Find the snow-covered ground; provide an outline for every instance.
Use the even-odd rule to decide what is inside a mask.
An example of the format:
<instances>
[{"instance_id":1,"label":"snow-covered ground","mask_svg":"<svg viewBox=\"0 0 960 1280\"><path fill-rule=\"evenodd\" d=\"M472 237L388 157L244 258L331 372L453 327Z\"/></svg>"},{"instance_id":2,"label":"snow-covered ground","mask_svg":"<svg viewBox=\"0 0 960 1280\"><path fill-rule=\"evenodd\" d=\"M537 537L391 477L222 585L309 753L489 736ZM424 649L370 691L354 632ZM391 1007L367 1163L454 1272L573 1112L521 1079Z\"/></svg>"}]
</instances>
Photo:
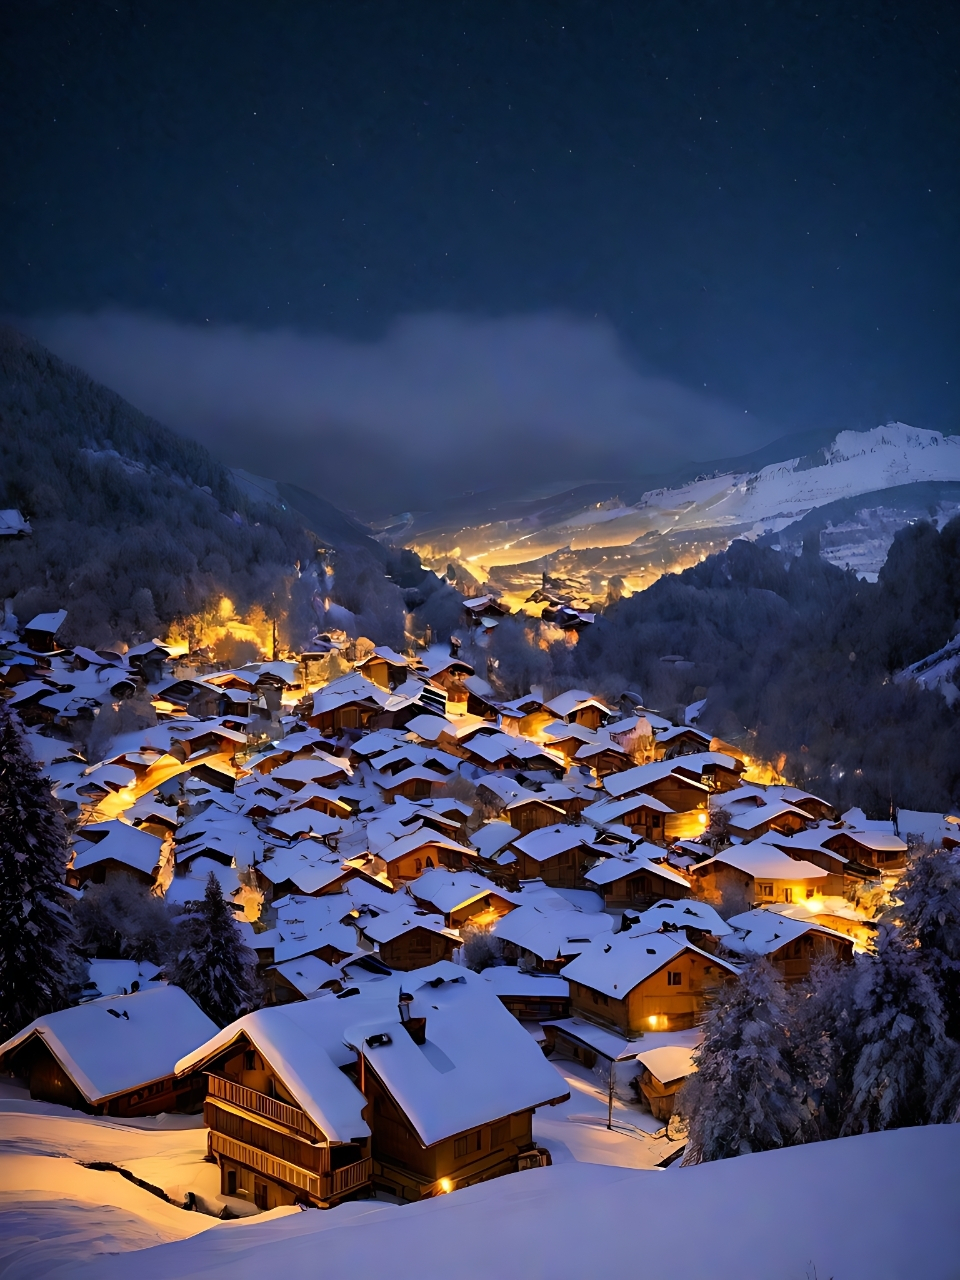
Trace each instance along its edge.
<instances>
[{"instance_id":1,"label":"snow-covered ground","mask_svg":"<svg viewBox=\"0 0 960 1280\"><path fill-rule=\"evenodd\" d=\"M341 1280L349 1276L385 1276L393 1280L430 1280L455 1274L461 1280L525 1277L582 1280L602 1274L636 1276L652 1280L955 1280L960 1249L960 1216L956 1211L956 1171L960 1164L960 1125L886 1132L734 1159L689 1169L639 1170L574 1163L512 1175L409 1207L359 1201L328 1212L308 1211L277 1220L252 1219L242 1224L217 1224L203 1234L139 1252L45 1272L83 1280L194 1280L255 1280L282 1275L285 1280Z\"/></svg>"},{"instance_id":2,"label":"snow-covered ground","mask_svg":"<svg viewBox=\"0 0 960 1280\"><path fill-rule=\"evenodd\" d=\"M201 1117L165 1116L134 1121L91 1117L65 1107L31 1101L23 1091L5 1082L0 1089L0 1276L5 1280L33 1280L106 1253L122 1253L192 1236L211 1227L226 1202L219 1194L219 1171L206 1161L206 1134ZM165 1194L169 1200L137 1185L117 1172L83 1167L100 1162L116 1165ZM180 1207L191 1190L208 1212L185 1211ZM251 1212L242 1202L230 1200L231 1211Z\"/></svg>"},{"instance_id":3,"label":"snow-covered ground","mask_svg":"<svg viewBox=\"0 0 960 1280\"><path fill-rule=\"evenodd\" d=\"M414 1206L360 1200L327 1212L278 1210L230 1222L182 1209L112 1172L87 1169L77 1162L113 1162L180 1202L191 1189L215 1212L222 1204L216 1167L204 1162L206 1132L190 1117L164 1117L134 1122L97 1118L28 1100L6 1085L0 1098L0 1277L4 1280L128 1280L256 1280L280 1274L287 1280L337 1280L346 1275L389 1275L392 1280L429 1280L456 1272L459 1280L530 1275L584 1280L602 1270L662 1280L953 1280L960 1246L960 1220L955 1207L956 1170L960 1165L960 1126L940 1126L870 1135L690 1168L655 1166L676 1146L653 1136L658 1122L628 1104L615 1103L613 1131L606 1130L606 1094L595 1077L577 1064L558 1063L572 1093L569 1102L538 1112L534 1134L554 1154L554 1168L519 1173Z\"/></svg>"}]
</instances>

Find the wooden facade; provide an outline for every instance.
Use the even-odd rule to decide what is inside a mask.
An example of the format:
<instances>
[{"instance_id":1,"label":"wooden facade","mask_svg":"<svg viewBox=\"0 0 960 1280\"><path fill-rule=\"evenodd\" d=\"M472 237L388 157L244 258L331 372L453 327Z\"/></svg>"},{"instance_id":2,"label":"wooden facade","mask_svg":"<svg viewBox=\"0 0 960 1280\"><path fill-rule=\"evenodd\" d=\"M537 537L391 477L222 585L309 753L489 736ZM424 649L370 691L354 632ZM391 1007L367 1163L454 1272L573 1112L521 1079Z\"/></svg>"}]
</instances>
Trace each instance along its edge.
<instances>
[{"instance_id":1,"label":"wooden facade","mask_svg":"<svg viewBox=\"0 0 960 1280\"><path fill-rule=\"evenodd\" d=\"M182 1079L175 1079L172 1075L146 1081L113 1096L92 1103L88 1102L66 1068L60 1063L40 1036L32 1035L11 1055L10 1068L29 1088L31 1098L68 1107L94 1115L125 1117L152 1116L167 1112L194 1112L199 1110L204 1096L204 1083L202 1075L194 1073Z\"/></svg>"},{"instance_id":2,"label":"wooden facade","mask_svg":"<svg viewBox=\"0 0 960 1280\"><path fill-rule=\"evenodd\" d=\"M367 1141L341 1143L331 1142L295 1101L269 1063L242 1036L207 1066L208 1088L203 1114L209 1130L208 1152L221 1168L221 1194L244 1198L262 1210L299 1203L326 1205L369 1191L372 1167Z\"/></svg>"},{"instance_id":3,"label":"wooden facade","mask_svg":"<svg viewBox=\"0 0 960 1280\"><path fill-rule=\"evenodd\" d=\"M566 820L566 815L564 810L538 797L533 797L514 802L506 807L506 815L510 823L522 836L532 831L557 824Z\"/></svg>"},{"instance_id":4,"label":"wooden facade","mask_svg":"<svg viewBox=\"0 0 960 1280\"><path fill-rule=\"evenodd\" d=\"M754 876L723 862L721 856L701 866L692 866L689 871L695 897L714 906L741 896L743 901L752 904L792 903L805 901L820 893L842 893L842 878L837 885L831 876L809 880L798 874L795 880Z\"/></svg>"},{"instance_id":5,"label":"wooden facade","mask_svg":"<svg viewBox=\"0 0 960 1280\"><path fill-rule=\"evenodd\" d=\"M581 888L586 887L583 876L588 864L588 857L583 846L579 846L563 851L551 857L539 861L511 846L517 857L516 874L519 880L534 879L541 878L548 886L562 888Z\"/></svg>"},{"instance_id":6,"label":"wooden facade","mask_svg":"<svg viewBox=\"0 0 960 1280\"><path fill-rule=\"evenodd\" d=\"M630 990L622 999L615 998L570 979L571 1013L617 1030L627 1038L635 1038L645 1032L686 1030L697 1024L710 994L726 977L728 970L710 957L701 955L692 950L685 950Z\"/></svg>"},{"instance_id":7,"label":"wooden facade","mask_svg":"<svg viewBox=\"0 0 960 1280\"><path fill-rule=\"evenodd\" d=\"M458 940L421 926L416 926L388 941L379 944L379 958L393 970L409 971L428 966L442 960L452 960L454 951L459 944Z\"/></svg>"},{"instance_id":8,"label":"wooden facade","mask_svg":"<svg viewBox=\"0 0 960 1280\"><path fill-rule=\"evenodd\" d=\"M548 1155L535 1147L532 1134L532 1109L499 1118L463 1133L450 1136L430 1146L423 1145L402 1110L369 1064L365 1062L363 1091L371 1103L373 1178L375 1185L407 1201L415 1201L491 1179L524 1168L550 1163Z\"/></svg>"},{"instance_id":9,"label":"wooden facade","mask_svg":"<svg viewBox=\"0 0 960 1280\"><path fill-rule=\"evenodd\" d=\"M792 985L807 978L814 962L819 959L828 958L846 962L853 961L853 940L839 939L811 930L767 955L767 959L775 966L787 984Z\"/></svg>"},{"instance_id":10,"label":"wooden facade","mask_svg":"<svg viewBox=\"0 0 960 1280\"><path fill-rule=\"evenodd\" d=\"M658 875L652 870L640 869L631 871L626 875L601 887L605 909L645 909L664 899L679 900L690 896L690 891L670 878Z\"/></svg>"}]
</instances>

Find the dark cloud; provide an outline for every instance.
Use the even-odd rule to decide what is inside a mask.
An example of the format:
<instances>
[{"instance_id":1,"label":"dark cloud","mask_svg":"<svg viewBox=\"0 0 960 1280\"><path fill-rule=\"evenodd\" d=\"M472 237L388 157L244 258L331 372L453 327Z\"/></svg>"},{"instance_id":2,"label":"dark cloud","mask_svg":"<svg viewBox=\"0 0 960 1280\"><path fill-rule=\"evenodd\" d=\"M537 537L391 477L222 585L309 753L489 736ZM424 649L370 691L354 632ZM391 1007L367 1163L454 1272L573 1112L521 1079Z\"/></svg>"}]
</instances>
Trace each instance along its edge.
<instances>
[{"instance_id":1,"label":"dark cloud","mask_svg":"<svg viewBox=\"0 0 960 1280\"><path fill-rule=\"evenodd\" d=\"M364 341L284 330L265 332L235 326L195 325L117 311L90 316L63 315L23 325L59 355L77 364L151 415L207 444L227 463L311 488L364 514L440 505L457 493L491 487L498 491L528 492L554 485L647 476L686 461L747 452L779 434L770 425L677 383L638 371L610 325L555 313L480 319L442 312L398 319L379 340Z\"/></svg>"}]
</instances>

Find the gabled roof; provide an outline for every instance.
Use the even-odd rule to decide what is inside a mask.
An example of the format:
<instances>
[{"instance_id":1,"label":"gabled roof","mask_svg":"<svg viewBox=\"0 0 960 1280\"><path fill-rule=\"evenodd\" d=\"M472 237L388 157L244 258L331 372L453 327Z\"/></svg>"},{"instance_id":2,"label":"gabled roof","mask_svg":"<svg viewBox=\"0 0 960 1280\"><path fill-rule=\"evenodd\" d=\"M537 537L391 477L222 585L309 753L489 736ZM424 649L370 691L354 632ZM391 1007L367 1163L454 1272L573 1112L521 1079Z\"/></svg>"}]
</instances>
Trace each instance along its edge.
<instances>
[{"instance_id":1,"label":"gabled roof","mask_svg":"<svg viewBox=\"0 0 960 1280\"><path fill-rule=\"evenodd\" d=\"M425 846L430 846L447 849L463 854L469 851L466 847L448 839L432 829L421 828L409 835L402 837L383 847L377 851L377 856L387 863Z\"/></svg>"},{"instance_id":2,"label":"gabled roof","mask_svg":"<svg viewBox=\"0 0 960 1280\"><path fill-rule=\"evenodd\" d=\"M705 798L709 793L709 788L704 784L677 772L683 757L671 760L652 762L609 775L604 780L604 789L611 797L620 798L640 792L645 788L672 775L678 776L687 786L703 789ZM699 757L687 757L694 760Z\"/></svg>"},{"instance_id":3,"label":"gabled roof","mask_svg":"<svg viewBox=\"0 0 960 1280\"><path fill-rule=\"evenodd\" d=\"M730 918L728 923L735 932L726 935L722 941L727 949L743 955L769 955L808 932L836 939L848 944L852 941L848 936L812 921L786 917L765 908L757 908Z\"/></svg>"},{"instance_id":4,"label":"gabled roof","mask_svg":"<svg viewBox=\"0 0 960 1280\"><path fill-rule=\"evenodd\" d=\"M171 985L155 985L131 995L106 997L40 1017L0 1046L0 1064L15 1049L33 1036L41 1039L89 1103L94 1104L142 1085L174 1074L177 1061L216 1031L215 1025L182 989Z\"/></svg>"},{"instance_id":5,"label":"gabled roof","mask_svg":"<svg viewBox=\"0 0 960 1280\"><path fill-rule=\"evenodd\" d=\"M581 825L563 823L535 830L514 841L513 847L538 862L546 860L566 851L588 844L592 834Z\"/></svg>"},{"instance_id":6,"label":"gabled roof","mask_svg":"<svg viewBox=\"0 0 960 1280\"><path fill-rule=\"evenodd\" d=\"M119 820L89 825L81 829L82 838L90 839L102 834L101 839L77 852L72 868L78 871L110 859L148 875L152 876L160 860L163 842L161 838Z\"/></svg>"},{"instance_id":7,"label":"gabled roof","mask_svg":"<svg viewBox=\"0 0 960 1280\"><path fill-rule=\"evenodd\" d=\"M372 1070L404 1113L424 1147L500 1118L569 1097L569 1092L532 1037L506 1009L487 985L451 965L443 968L451 977L422 981L423 970L403 976L403 989L415 996L410 1008L411 1017L426 1017L426 1043L419 1045L401 1028L398 1010L372 1018L366 1016L362 1005L356 1008L357 1021L345 1029L344 1038L361 1052ZM382 985L398 990L390 979Z\"/></svg>"},{"instance_id":8,"label":"gabled roof","mask_svg":"<svg viewBox=\"0 0 960 1280\"><path fill-rule=\"evenodd\" d=\"M494 895L508 902L519 902L519 896L503 889L481 875L466 871L454 872L443 867L427 870L407 887L417 901L428 903L442 913L447 914L488 895Z\"/></svg>"},{"instance_id":9,"label":"gabled roof","mask_svg":"<svg viewBox=\"0 0 960 1280\"><path fill-rule=\"evenodd\" d=\"M664 1045L637 1054L637 1060L657 1079L665 1084L687 1077L697 1070L694 1058L696 1050L682 1045Z\"/></svg>"},{"instance_id":10,"label":"gabled roof","mask_svg":"<svg viewBox=\"0 0 960 1280\"><path fill-rule=\"evenodd\" d=\"M346 1003L325 997L301 1003L262 1009L246 1015L209 1038L198 1048L182 1057L177 1064L177 1073L181 1075L201 1068L244 1037L270 1065L298 1104L331 1142L347 1142L371 1134L362 1114L366 1101L362 1093L339 1068L338 1062L331 1058L323 1037L315 1034L316 1015L322 1006Z\"/></svg>"},{"instance_id":11,"label":"gabled roof","mask_svg":"<svg viewBox=\"0 0 960 1280\"><path fill-rule=\"evenodd\" d=\"M616 999L625 999L629 992L666 965L688 951L705 958L709 962L736 973L736 967L690 944L683 933L637 933L632 930L596 940L562 970L562 976Z\"/></svg>"},{"instance_id":12,"label":"gabled roof","mask_svg":"<svg viewBox=\"0 0 960 1280\"><path fill-rule=\"evenodd\" d=\"M601 887L626 877L647 872L689 890L689 885L686 879L675 870L663 863L655 862L649 857L637 851L620 856L604 858L585 873L584 878L588 883Z\"/></svg>"},{"instance_id":13,"label":"gabled roof","mask_svg":"<svg viewBox=\"0 0 960 1280\"><path fill-rule=\"evenodd\" d=\"M487 822L470 835L470 843L483 857L491 858L502 850L514 839L522 834L506 822L494 819Z\"/></svg>"},{"instance_id":14,"label":"gabled roof","mask_svg":"<svg viewBox=\"0 0 960 1280\"><path fill-rule=\"evenodd\" d=\"M716 937L721 937L731 933L731 927L710 904L693 899L683 899L678 901L662 900L643 912L631 927L634 931L658 930L665 924L692 928L709 933Z\"/></svg>"},{"instance_id":15,"label":"gabled roof","mask_svg":"<svg viewBox=\"0 0 960 1280\"><path fill-rule=\"evenodd\" d=\"M497 921L491 928L491 933L501 939L530 952L541 959L548 961L579 954L599 935L611 935L613 924L611 917L602 912L589 913L576 910L558 896L541 901L540 905L524 904L521 894L521 905Z\"/></svg>"},{"instance_id":16,"label":"gabled roof","mask_svg":"<svg viewBox=\"0 0 960 1280\"><path fill-rule=\"evenodd\" d=\"M601 700L595 697L588 691L580 689L572 689L559 695L544 704L545 709L562 718L566 717L587 706L592 706L597 708L607 715L611 714L611 708Z\"/></svg>"},{"instance_id":17,"label":"gabled roof","mask_svg":"<svg viewBox=\"0 0 960 1280\"><path fill-rule=\"evenodd\" d=\"M396 909L373 916L361 916L357 921L357 925L370 940L379 944L384 944L419 928L444 936L459 943L461 939L459 934L445 926L442 916L423 911L408 901L405 905L400 903Z\"/></svg>"},{"instance_id":18,"label":"gabled roof","mask_svg":"<svg viewBox=\"0 0 960 1280\"><path fill-rule=\"evenodd\" d=\"M711 858L697 865L693 870L697 871L717 863L725 864L756 878L775 880L793 880L822 879L829 873L822 868L811 863L791 858L773 846L759 840L746 845L735 845L725 849Z\"/></svg>"},{"instance_id":19,"label":"gabled roof","mask_svg":"<svg viewBox=\"0 0 960 1280\"><path fill-rule=\"evenodd\" d=\"M635 810L645 808L652 812L667 814L675 812L668 805L656 798L642 792L631 794L620 799L600 799L583 809L582 817L589 822L598 826L619 822L622 817Z\"/></svg>"}]
</instances>

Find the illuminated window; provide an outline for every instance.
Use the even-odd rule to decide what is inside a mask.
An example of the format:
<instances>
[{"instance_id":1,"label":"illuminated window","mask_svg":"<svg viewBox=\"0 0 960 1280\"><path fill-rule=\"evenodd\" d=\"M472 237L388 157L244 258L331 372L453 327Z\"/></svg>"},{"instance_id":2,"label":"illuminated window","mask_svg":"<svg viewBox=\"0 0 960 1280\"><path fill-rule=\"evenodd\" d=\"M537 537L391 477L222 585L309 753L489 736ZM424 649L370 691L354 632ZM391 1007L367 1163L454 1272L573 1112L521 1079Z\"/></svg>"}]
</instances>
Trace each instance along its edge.
<instances>
[{"instance_id":1,"label":"illuminated window","mask_svg":"<svg viewBox=\"0 0 960 1280\"><path fill-rule=\"evenodd\" d=\"M773 898L773 883L761 883L757 885L757 889L760 896L766 898Z\"/></svg>"},{"instance_id":2,"label":"illuminated window","mask_svg":"<svg viewBox=\"0 0 960 1280\"><path fill-rule=\"evenodd\" d=\"M812 899L815 894L815 889L810 888L806 890L806 899Z\"/></svg>"},{"instance_id":3,"label":"illuminated window","mask_svg":"<svg viewBox=\"0 0 960 1280\"><path fill-rule=\"evenodd\" d=\"M667 986L678 986L682 985L682 971L668 971L667 976Z\"/></svg>"},{"instance_id":4,"label":"illuminated window","mask_svg":"<svg viewBox=\"0 0 960 1280\"><path fill-rule=\"evenodd\" d=\"M792 888L785 888L784 893L784 899L785 903L793 903L793 892Z\"/></svg>"}]
</instances>

